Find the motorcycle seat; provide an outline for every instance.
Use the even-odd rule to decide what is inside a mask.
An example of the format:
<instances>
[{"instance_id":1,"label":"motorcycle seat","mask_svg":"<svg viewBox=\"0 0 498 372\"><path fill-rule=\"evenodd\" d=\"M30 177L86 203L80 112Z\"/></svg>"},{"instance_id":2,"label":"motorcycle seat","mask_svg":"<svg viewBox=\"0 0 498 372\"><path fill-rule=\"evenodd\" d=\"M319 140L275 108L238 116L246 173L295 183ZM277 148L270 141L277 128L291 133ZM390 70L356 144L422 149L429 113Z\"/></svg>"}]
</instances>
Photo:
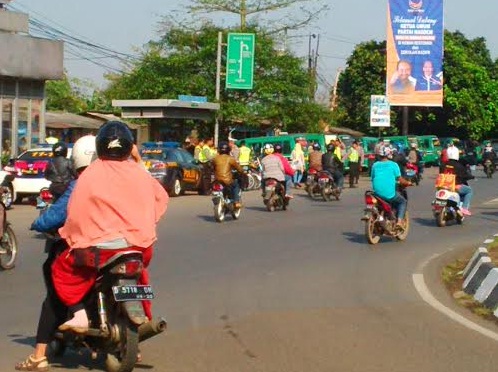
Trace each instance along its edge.
<instances>
[{"instance_id":1,"label":"motorcycle seat","mask_svg":"<svg viewBox=\"0 0 498 372\"><path fill-rule=\"evenodd\" d=\"M100 271L102 271L112 266L122 260L133 259L137 259L142 260L142 252L134 250L130 250L128 251L124 251L117 254L113 256L105 262L101 264L99 262L98 269Z\"/></svg>"}]
</instances>

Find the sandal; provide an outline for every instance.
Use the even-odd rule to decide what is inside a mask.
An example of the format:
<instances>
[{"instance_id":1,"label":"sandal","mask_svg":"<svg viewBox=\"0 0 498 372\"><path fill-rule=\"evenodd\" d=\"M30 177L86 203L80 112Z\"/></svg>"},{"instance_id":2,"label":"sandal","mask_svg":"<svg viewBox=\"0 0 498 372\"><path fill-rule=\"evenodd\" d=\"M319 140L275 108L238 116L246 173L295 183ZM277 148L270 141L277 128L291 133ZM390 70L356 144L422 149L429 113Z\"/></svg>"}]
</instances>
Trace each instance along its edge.
<instances>
[{"instance_id":1,"label":"sandal","mask_svg":"<svg viewBox=\"0 0 498 372\"><path fill-rule=\"evenodd\" d=\"M40 372L49 371L49 365L46 357L40 358L42 359L36 360L34 359L34 355L29 355L27 359L24 361L20 362L15 365L15 369L19 371L38 371Z\"/></svg>"}]
</instances>

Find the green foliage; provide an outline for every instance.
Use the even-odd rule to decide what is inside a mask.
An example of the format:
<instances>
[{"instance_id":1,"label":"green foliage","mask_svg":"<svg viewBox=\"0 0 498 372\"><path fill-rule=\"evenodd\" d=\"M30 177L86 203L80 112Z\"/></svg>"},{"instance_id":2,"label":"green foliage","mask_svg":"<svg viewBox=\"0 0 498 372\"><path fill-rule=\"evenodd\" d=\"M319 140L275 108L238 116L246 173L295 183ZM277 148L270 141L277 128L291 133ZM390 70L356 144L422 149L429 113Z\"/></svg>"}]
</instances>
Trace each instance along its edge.
<instances>
[{"instance_id":1,"label":"green foliage","mask_svg":"<svg viewBox=\"0 0 498 372\"><path fill-rule=\"evenodd\" d=\"M328 120L328 111L316 103L309 102L308 97L310 78L303 66L303 61L290 54L277 52L271 37L253 28L245 31L256 33L254 77L254 88L250 90L226 90L222 79L220 123L226 127L235 123L243 123L250 126L259 126L263 121L275 124L282 124L284 130L304 129L315 126L320 119ZM164 98L175 99L179 94L206 96L209 101L215 101L216 61L218 31L222 29L206 23L197 31L174 27L168 30L159 41L150 43L141 60L127 74L110 76L111 83L104 95L116 99L151 99ZM225 39L228 30L223 30ZM224 55L222 65L226 64Z\"/></svg>"},{"instance_id":2,"label":"green foliage","mask_svg":"<svg viewBox=\"0 0 498 372\"><path fill-rule=\"evenodd\" d=\"M443 108L430 108L426 107L410 108L409 120L410 126L410 133L419 134L434 133L442 136L455 135L475 139L479 139L496 134L495 124L498 120L498 83L497 79L498 62L492 60L484 38L468 39L461 33L445 31L444 77L445 81ZM368 133L374 133L378 130L369 128L369 110L370 94L385 94L385 43L371 41L357 45L348 61L346 69L340 78L338 86L338 109L335 115L341 126L345 126ZM401 124L401 108L393 107L391 113L391 121L394 125L387 132L397 131Z\"/></svg>"},{"instance_id":3,"label":"green foliage","mask_svg":"<svg viewBox=\"0 0 498 372\"><path fill-rule=\"evenodd\" d=\"M48 111L65 111L75 113L79 113L86 110L87 106L85 99L82 97L81 93L76 86L71 83L73 80L76 84L80 81L76 79L69 79L65 73L63 80L51 81L47 81L46 86L46 91L47 101L46 105Z\"/></svg>"}]
</instances>

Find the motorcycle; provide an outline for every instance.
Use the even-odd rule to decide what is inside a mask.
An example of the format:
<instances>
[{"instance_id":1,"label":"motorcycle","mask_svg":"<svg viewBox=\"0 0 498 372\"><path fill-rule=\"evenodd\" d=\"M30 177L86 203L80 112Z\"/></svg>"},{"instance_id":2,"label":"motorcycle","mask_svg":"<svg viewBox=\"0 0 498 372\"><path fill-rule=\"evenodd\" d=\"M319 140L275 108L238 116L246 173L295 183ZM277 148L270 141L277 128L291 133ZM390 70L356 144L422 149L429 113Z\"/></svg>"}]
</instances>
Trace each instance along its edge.
<instances>
[{"instance_id":1,"label":"motorcycle","mask_svg":"<svg viewBox=\"0 0 498 372\"><path fill-rule=\"evenodd\" d=\"M13 203L14 197L14 191L13 182L15 178L16 172L15 167L7 165L3 168L3 173L6 173L0 185L0 200L7 209L10 209Z\"/></svg>"},{"instance_id":2,"label":"motorcycle","mask_svg":"<svg viewBox=\"0 0 498 372\"><path fill-rule=\"evenodd\" d=\"M287 209L289 202L289 198L285 196L285 187L283 183L273 178L269 178L264 180L264 189L263 200L266 207L268 211L272 212L280 208L285 211Z\"/></svg>"},{"instance_id":3,"label":"motorcycle","mask_svg":"<svg viewBox=\"0 0 498 372\"><path fill-rule=\"evenodd\" d=\"M405 223L404 227L397 226L396 210L388 202L375 195L373 191L365 191L365 202L366 204L365 215L362 219L365 223L365 233L368 243L374 245L380 241L381 236L389 236L401 241L405 240L408 235L410 222L408 211L405 215Z\"/></svg>"},{"instance_id":4,"label":"motorcycle","mask_svg":"<svg viewBox=\"0 0 498 372\"><path fill-rule=\"evenodd\" d=\"M410 163L406 164L405 176L409 181L418 186L420 182L421 179L418 166L414 164Z\"/></svg>"},{"instance_id":5,"label":"motorcycle","mask_svg":"<svg viewBox=\"0 0 498 372\"><path fill-rule=\"evenodd\" d=\"M161 318L149 321L145 314L141 301L154 299L154 294L150 285L136 285L143 268L142 253L137 251L130 250L119 253L98 266L98 279L93 289L84 301L90 321L90 327L86 332L77 334L70 331L56 331L54 341L50 346L51 351L54 356L62 356L67 347L90 350L92 359L96 359L99 354L106 354L105 367L108 372L131 372L134 368L137 361L138 347L139 343L164 331L168 324ZM96 260L99 254L95 252Z\"/></svg>"},{"instance_id":6,"label":"motorcycle","mask_svg":"<svg viewBox=\"0 0 498 372\"><path fill-rule=\"evenodd\" d=\"M18 245L16 236L11 226L10 222L7 221L6 208L4 204L0 201L0 219L1 217L0 226L1 230L0 232L1 236L0 241L0 267L5 270L12 269L15 265L15 261L17 256L18 250Z\"/></svg>"},{"instance_id":7,"label":"motorcycle","mask_svg":"<svg viewBox=\"0 0 498 372\"><path fill-rule=\"evenodd\" d=\"M486 173L487 178L492 178L492 176L494 172L494 167L493 163L491 159L486 159L483 164L485 175Z\"/></svg>"},{"instance_id":8,"label":"motorcycle","mask_svg":"<svg viewBox=\"0 0 498 372\"><path fill-rule=\"evenodd\" d=\"M227 213L230 213L235 220L239 219L241 212L241 208L235 208L234 202L231 198L230 193L230 188L227 187L220 182L215 181L212 186L212 200L214 208L214 216L217 222L223 222Z\"/></svg>"},{"instance_id":9,"label":"motorcycle","mask_svg":"<svg viewBox=\"0 0 498 372\"><path fill-rule=\"evenodd\" d=\"M317 190L318 183L317 178L318 171L310 168L307 172L307 177L305 183L305 189L309 196L312 198Z\"/></svg>"},{"instance_id":10,"label":"motorcycle","mask_svg":"<svg viewBox=\"0 0 498 372\"><path fill-rule=\"evenodd\" d=\"M54 201L54 200L53 196L49 190L50 189L45 187L40 190L40 194L39 195L36 199L36 209L40 211L39 212L40 215L47 210Z\"/></svg>"},{"instance_id":11,"label":"motorcycle","mask_svg":"<svg viewBox=\"0 0 498 372\"><path fill-rule=\"evenodd\" d=\"M461 202L459 194L455 192L444 189L438 189L435 194L435 198L432 202L432 208L434 216L435 217L437 226L442 227L446 226L447 222L454 220L459 224L462 224L464 220L464 216L460 210L461 206Z\"/></svg>"},{"instance_id":12,"label":"motorcycle","mask_svg":"<svg viewBox=\"0 0 498 372\"><path fill-rule=\"evenodd\" d=\"M319 191L324 201L330 201L333 196L337 200L339 200L341 195L341 189L337 187L332 177L329 173L325 171L318 172L318 185Z\"/></svg>"}]
</instances>

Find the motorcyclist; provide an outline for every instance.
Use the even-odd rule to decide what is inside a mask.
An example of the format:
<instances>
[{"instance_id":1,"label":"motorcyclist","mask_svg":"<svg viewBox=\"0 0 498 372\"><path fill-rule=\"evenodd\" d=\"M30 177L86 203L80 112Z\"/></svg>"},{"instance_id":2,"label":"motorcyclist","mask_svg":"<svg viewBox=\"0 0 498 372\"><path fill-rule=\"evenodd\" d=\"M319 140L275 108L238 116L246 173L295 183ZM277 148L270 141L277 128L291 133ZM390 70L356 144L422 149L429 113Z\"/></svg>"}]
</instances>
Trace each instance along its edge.
<instances>
[{"instance_id":1,"label":"motorcyclist","mask_svg":"<svg viewBox=\"0 0 498 372\"><path fill-rule=\"evenodd\" d=\"M241 177L244 173L244 170L234 157L230 155L230 147L228 143L224 142L220 142L218 146L218 155L213 159L213 163L215 180L223 184L230 189L230 194L234 202L234 208L241 208L240 196L241 194L239 180L233 177L232 171L237 171Z\"/></svg>"},{"instance_id":2,"label":"motorcyclist","mask_svg":"<svg viewBox=\"0 0 498 372\"><path fill-rule=\"evenodd\" d=\"M487 141L483 150L482 155L482 159L483 165L486 160L490 160L491 162L491 169L494 170L495 166L496 153L493 148L491 144L491 142Z\"/></svg>"},{"instance_id":3,"label":"motorcyclist","mask_svg":"<svg viewBox=\"0 0 498 372\"><path fill-rule=\"evenodd\" d=\"M88 316L82 302L84 298L94 285L98 272L95 266L79 265L77 259L84 261L92 261L92 247L98 248L99 262L105 262L122 251L137 250L143 253L144 268L148 266L152 257L152 246L156 239L156 226L159 220L166 211L169 197L163 187L137 163L128 159L133 145L133 137L127 125L118 121L109 121L102 125L96 136L96 147L98 159L91 164L80 177L72 193L68 206L66 223L59 230L60 237L67 241L69 248L59 255L52 266L52 277L57 294L61 300L73 312L73 318L61 325L58 329L81 333L88 331ZM147 284L148 278L146 269L139 279L139 284ZM144 307L146 314L151 312Z\"/></svg>"},{"instance_id":4,"label":"motorcyclist","mask_svg":"<svg viewBox=\"0 0 498 372\"><path fill-rule=\"evenodd\" d=\"M271 178L275 179L284 185L285 193L285 197L292 198L292 195L288 194L290 192L285 185L285 171L284 166L281 161L279 157L274 154L274 146L268 142L264 147L264 152L265 156L262 158L261 162L263 170L263 180ZM262 183L263 191L263 197L264 195L264 186L265 182Z\"/></svg>"},{"instance_id":5,"label":"motorcyclist","mask_svg":"<svg viewBox=\"0 0 498 372\"><path fill-rule=\"evenodd\" d=\"M68 150L67 145L63 142L58 142L52 146L53 159L49 162L45 171L45 178L51 182L49 189L55 200L62 195L69 184L76 176L71 164L71 160L67 158Z\"/></svg>"},{"instance_id":6,"label":"motorcyclist","mask_svg":"<svg viewBox=\"0 0 498 372\"><path fill-rule=\"evenodd\" d=\"M329 143L326 148L326 153L322 155L322 164L323 170L328 172L332 177L337 188L342 190L344 183L344 176L341 170L342 168L342 162L337 156L335 152L335 146L333 143Z\"/></svg>"},{"instance_id":7,"label":"motorcyclist","mask_svg":"<svg viewBox=\"0 0 498 372\"><path fill-rule=\"evenodd\" d=\"M15 365L16 370L33 371L48 369L48 362L46 356L47 346L52 340L57 327L64 321L67 313L67 309L58 298L55 292L51 278L51 266L58 254L68 247L64 239L47 239L45 250L49 255L43 265L43 273L47 294L42 306L37 329L35 351L24 361ZM30 230L46 233L51 233L55 231L64 224L67 216L67 207L70 196L77 181L73 180L69 184L64 193L44 212L32 223ZM96 158L95 141L95 136L86 135L75 142L71 156L71 161L77 177L81 174L92 161Z\"/></svg>"},{"instance_id":8,"label":"motorcyclist","mask_svg":"<svg viewBox=\"0 0 498 372\"><path fill-rule=\"evenodd\" d=\"M468 185L468 181L475 178L470 172L466 166L462 164L459 160L459 152L458 147L452 146L447 149L448 162L443 166L443 173L448 173L455 174L456 177L455 182L455 188L459 195L462 201L462 208L460 208L463 215L467 216L471 216L471 213L469 209L473 194L472 188Z\"/></svg>"},{"instance_id":9,"label":"motorcyclist","mask_svg":"<svg viewBox=\"0 0 498 372\"><path fill-rule=\"evenodd\" d=\"M413 143L410 143L410 149L408 152L407 158L408 162L409 163L413 166L415 171L419 173L419 164L420 160L418 151L417 150L417 146L415 142L411 142Z\"/></svg>"},{"instance_id":10,"label":"motorcyclist","mask_svg":"<svg viewBox=\"0 0 498 372\"><path fill-rule=\"evenodd\" d=\"M321 171L323 167L322 166L322 158L321 145L318 143L313 143L312 148L314 150L309 153L309 169L312 169L317 171Z\"/></svg>"},{"instance_id":11,"label":"motorcyclist","mask_svg":"<svg viewBox=\"0 0 498 372\"><path fill-rule=\"evenodd\" d=\"M395 208L397 215L397 225L404 229L405 223L405 216L407 205L407 201L397 189L397 184L404 185L410 185L410 182L401 177L401 172L397 163L389 159L391 155L391 150L387 145L380 148L378 153L380 160L373 164L371 174L373 191L377 195L391 204Z\"/></svg>"},{"instance_id":12,"label":"motorcyclist","mask_svg":"<svg viewBox=\"0 0 498 372\"><path fill-rule=\"evenodd\" d=\"M279 144L275 144L274 149L274 155L278 157L281 161L284 168L286 188L288 195L290 195L290 191L292 187L293 183L293 178L295 171L291 166L287 158L285 158L282 154L282 150L283 152L282 146Z\"/></svg>"}]
</instances>

